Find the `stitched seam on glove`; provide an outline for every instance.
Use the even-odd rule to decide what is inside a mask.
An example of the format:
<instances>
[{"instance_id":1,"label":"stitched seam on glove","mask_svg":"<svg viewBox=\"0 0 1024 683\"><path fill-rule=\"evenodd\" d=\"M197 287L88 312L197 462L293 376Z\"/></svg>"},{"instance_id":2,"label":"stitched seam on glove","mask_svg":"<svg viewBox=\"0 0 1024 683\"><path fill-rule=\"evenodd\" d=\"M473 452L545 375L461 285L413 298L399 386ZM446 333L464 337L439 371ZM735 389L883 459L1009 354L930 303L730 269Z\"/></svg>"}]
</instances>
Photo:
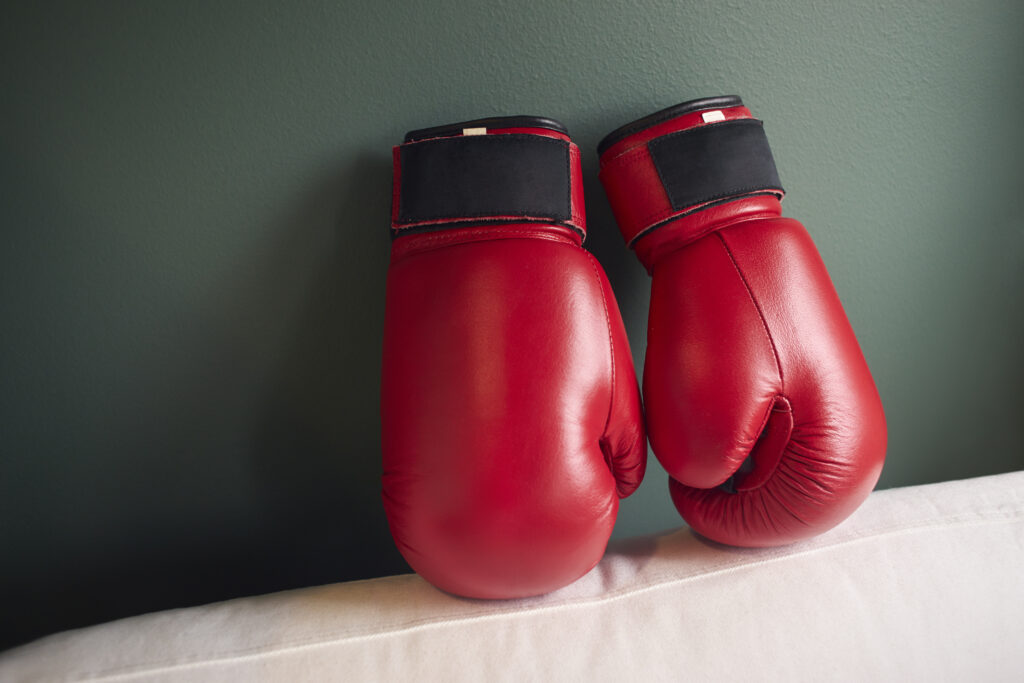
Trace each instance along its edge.
<instances>
[{"instance_id":1,"label":"stitched seam on glove","mask_svg":"<svg viewBox=\"0 0 1024 683\"><path fill-rule=\"evenodd\" d=\"M720 231L715 233L723 246L747 293L758 314L758 316L770 344L779 374L780 384L780 393L785 396L785 389L784 376L780 357L763 312L752 291L746 278L736 260L729 246L727 241Z\"/></svg>"}]
</instances>

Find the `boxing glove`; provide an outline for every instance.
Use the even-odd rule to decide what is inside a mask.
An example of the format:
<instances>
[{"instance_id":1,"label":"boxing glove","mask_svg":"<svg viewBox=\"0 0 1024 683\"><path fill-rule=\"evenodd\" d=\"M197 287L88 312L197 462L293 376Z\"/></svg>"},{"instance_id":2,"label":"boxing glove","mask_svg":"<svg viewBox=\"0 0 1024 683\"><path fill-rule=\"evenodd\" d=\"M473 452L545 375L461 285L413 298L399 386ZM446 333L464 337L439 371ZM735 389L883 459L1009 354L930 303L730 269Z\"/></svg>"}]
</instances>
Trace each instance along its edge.
<instances>
[{"instance_id":1,"label":"boxing glove","mask_svg":"<svg viewBox=\"0 0 1024 683\"><path fill-rule=\"evenodd\" d=\"M740 546L769 546L789 543L823 532L843 520L866 498L880 476L886 445L886 428L881 402L866 363L824 265L804 226L781 215L782 188L762 125L737 97L716 97L683 103L622 127L600 142L600 177L622 233L652 277L643 391L648 434L654 453L670 475L670 492L677 509L694 530L715 541Z\"/></svg>"},{"instance_id":2,"label":"boxing glove","mask_svg":"<svg viewBox=\"0 0 1024 683\"><path fill-rule=\"evenodd\" d=\"M479 120L411 132L395 150L391 258L387 277L382 389L383 502L395 544L413 569L439 589L473 598L514 598L548 593L589 572L603 555L616 518L619 500L640 485L646 465L646 445L638 386L621 318L608 282L598 263L583 247L585 223L579 151L559 122L536 117L507 117Z\"/></svg>"}]
</instances>

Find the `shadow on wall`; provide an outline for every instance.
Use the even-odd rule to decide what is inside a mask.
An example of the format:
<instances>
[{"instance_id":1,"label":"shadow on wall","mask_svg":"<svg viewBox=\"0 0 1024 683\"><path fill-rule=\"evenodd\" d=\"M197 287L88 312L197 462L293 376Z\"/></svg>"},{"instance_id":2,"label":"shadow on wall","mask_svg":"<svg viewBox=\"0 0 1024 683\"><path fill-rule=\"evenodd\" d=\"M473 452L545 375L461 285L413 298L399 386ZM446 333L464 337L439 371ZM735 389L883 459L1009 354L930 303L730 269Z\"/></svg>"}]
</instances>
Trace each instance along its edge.
<instances>
[{"instance_id":1,"label":"shadow on wall","mask_svg":"<svg viewBox=\"0 0 1024 683\"><path fill-rule=\"evenodd\" d=\"M89 425L66 438L69 449L49 449L40 425L28 426L21 460L3 468L13 476L2 488L23 488L11 510L25 522L21 530L3 530L4 545L19 551L19 561L5 565L0 589L6 615L0 628L0 649L57 631L146 612L292 588L410 571L391 542L380 499L379 384L385 280L389 248L390 158L365 152L349 165L329 173L270 231L273 242L210 288L208 299L190 306L166 327L175 340L160 349L145 348L138 367L162 367L142 380L123 376L112 385L117 400L98 425ZM131 340L131 349L145 346L145 341ZM69 483L67 469L81 474ZM81 232L84 221L68 222Z\"/></svg>"},{"instance_id":2,"label":"shadow on wall","mask_svg":"<svg viewBox=\"0 0 1024 683\"><path fill-rule=\"evenodd\" d=\"M380 384L386 273L390 247L389 226L391 190L391 157L367 154L358 159L346 174L331 177L322 196L343 195L330 249L326 251L305 292L296 298L302 306L276 367L276 371L257 419L258 429L251 451L252 474L267 520L262 562L269 583L298 586L357 579L411 571L394 547L381 504ZM261 586L250 593L274 589Z\"/></svg>"}]
</instances>

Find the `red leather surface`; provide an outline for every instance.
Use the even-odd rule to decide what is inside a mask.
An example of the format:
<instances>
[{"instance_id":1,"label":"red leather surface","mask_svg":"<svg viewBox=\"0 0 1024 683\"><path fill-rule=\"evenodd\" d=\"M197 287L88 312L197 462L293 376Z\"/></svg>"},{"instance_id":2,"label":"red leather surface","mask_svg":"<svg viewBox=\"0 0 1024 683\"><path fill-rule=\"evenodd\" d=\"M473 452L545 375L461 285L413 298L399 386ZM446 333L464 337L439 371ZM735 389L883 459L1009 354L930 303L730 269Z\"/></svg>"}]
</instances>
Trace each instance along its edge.
<instances>
[{"instance_id":1,"label":"red leather surface","mask_svg":"<svg viewBox=\"0 0 1024 683\"><path fill-rule=\"evenodd\" d=\"M648 431L653 451L669 473L671 496L682 516L695 530L713 540L739 546L768 546L788 543L821 533L846 518L870 493L882 469L886 444L886 427L881 402L868 368L823 263L806 230L798 221L781 217L781 205L775 197L752 196L698 210L658 227L638 239L634 247L653 277L643 389Z\"/></svg>"},{"instance_id":2,"label":"red leather surface","mask_svg":"<svg viewBox=\"0 0 1024 683\"><path fill-rule=\"evenodd\" d=\"M619 498L631 494L642 480L646 462L646 446L638 387L622 322L606 277L594 258L581 247L579 235L567 227L512 222L505 225L481 225L399 236L394 242L387 281L381 412L383 427L383 498L392 534L402 555L421 576L443 590L474 598L513 598L547 593L573 581L591 569L602 556L616 518Z\"/></svg>"}]
</instances>

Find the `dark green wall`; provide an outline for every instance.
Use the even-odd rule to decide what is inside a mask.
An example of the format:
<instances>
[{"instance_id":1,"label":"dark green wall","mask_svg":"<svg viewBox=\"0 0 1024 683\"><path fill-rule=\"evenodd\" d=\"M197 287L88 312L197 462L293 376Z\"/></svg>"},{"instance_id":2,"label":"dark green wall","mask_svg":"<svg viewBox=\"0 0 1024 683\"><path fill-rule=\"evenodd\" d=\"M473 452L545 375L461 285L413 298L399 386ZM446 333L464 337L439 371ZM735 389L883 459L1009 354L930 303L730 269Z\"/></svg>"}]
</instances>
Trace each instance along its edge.
<instances>
[{"instance_id":1,"label":"dark green wall","mask_svg":"<svg viewBox=\"0 0 1024 683\"><path fill-rule=\"evenodd\" d=\"M379 499L378 383L390 189L390 147L408 129L480 116L525 113L563 119L584 151L592 248L610 272L639 365L644 351L648 279L618 237L596 178L596 141L629 119L688 98L739 93L766 124L787 189L786 214L803 219L817 241L871 365L888 411L891 443L883 488L1023 468L1024 224L1021 211L1024 91L1024 5L1017 2L730 2L448 2L281 3L261 2L9 3L0 15L0 330L0 590L2 645L51 631L145 611L297 586L405 571L388 535ZM651 532L680 524L655 465L640 492L623 505L617 535Z\"/></svg>"}]
</instances>

